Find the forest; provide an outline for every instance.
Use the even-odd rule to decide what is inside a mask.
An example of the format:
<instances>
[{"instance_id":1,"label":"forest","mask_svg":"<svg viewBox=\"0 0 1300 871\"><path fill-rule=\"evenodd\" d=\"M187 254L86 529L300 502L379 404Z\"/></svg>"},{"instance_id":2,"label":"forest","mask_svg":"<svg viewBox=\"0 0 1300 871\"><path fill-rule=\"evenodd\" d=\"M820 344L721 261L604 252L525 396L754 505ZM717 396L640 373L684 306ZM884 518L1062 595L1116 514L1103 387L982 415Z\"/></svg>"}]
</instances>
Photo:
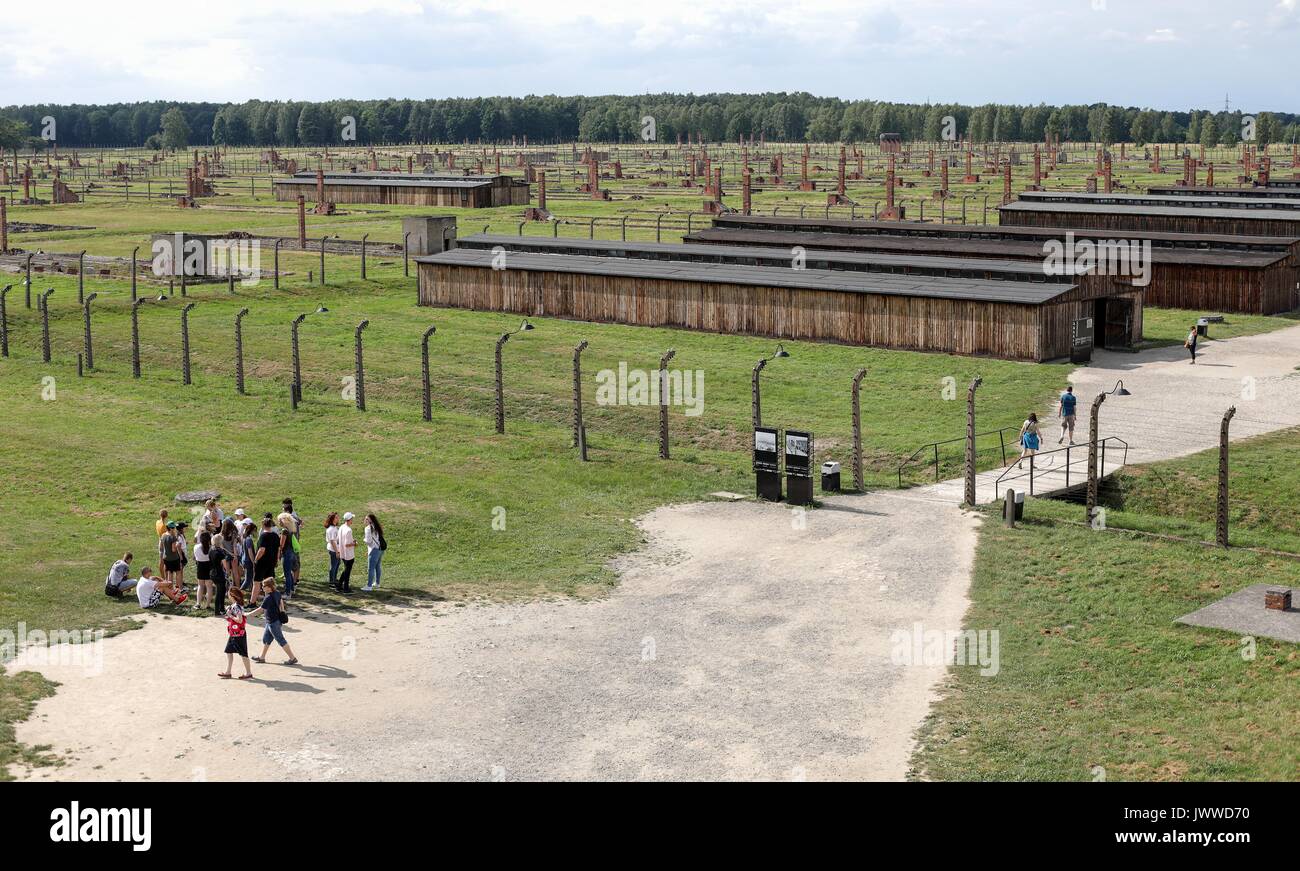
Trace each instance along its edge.
<instances>
[{"instance_id":1,"label":"forest","mask_svg":"<svg viewBox=\"0 0 1300 871\"><path fill-rule=\"evenodd\" d=\"M1176 111L1099 104L1053 106L916 104L820 97L805 93L667 94L632 96L543 96L424 99L340 100L313 102L251 100L239 103L180 103L159 101L102 105L17 105L0 108L0 146L35 145L53 140L66 147L295 146L311 146L337 143L358 144L479 142L500 143L527 136L530 143L585 141L633 141L644 138L647 118L653 118L653 141L674 143L679 135L702 135L706 141L733 141L751 135L777 141L870 142L883 133L900 133L906 140L1039 141L1050 132L1064 141L1114 143L1183 142L1216 145L1251 139L1257 144L1300 141L1300 116L1289 113L1196 110Z\"/></svg>"}]
</instances>

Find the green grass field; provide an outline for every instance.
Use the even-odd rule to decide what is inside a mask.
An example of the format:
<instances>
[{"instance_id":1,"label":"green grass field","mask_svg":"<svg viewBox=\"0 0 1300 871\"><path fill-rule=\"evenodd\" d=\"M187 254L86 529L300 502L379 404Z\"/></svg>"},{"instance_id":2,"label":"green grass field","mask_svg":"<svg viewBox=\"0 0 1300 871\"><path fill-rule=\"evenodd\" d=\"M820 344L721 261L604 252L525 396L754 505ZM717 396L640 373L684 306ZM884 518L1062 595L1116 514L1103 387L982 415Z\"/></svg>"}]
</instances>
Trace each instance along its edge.
<instances>
[{"instance_id":1,"label":"green grass field","mask_svg":"<svg viewBox=\"0 0 1300 871\"><path fill-rule=\"evenodd\" d=\"M1100 765L1107 779L1170 780L1293 780L1300 769L1300 725L1294 705L1300 658L1295 645L1258 637L1254 660L1243 659L1241 638L1232 633L1173 624L1174 619L1263 579L1283 585L1300 585L1300 560L1163 540L1116 530L1137 529L1213 541L1217 450L1125 471L1120 478L1125 509L1107 511L1107 533L1081 527L1082 506L1046 500L1031 500L1023 526L1009 531L990 513L981 532L966 626L1001 631L1001 673L983 678L972 669L953 669L946 694L929 719L914 764L916 776L936 779L1091 780ZM1232 451L1232 542L1296 550L1298 431L1287 431L1234 444Z\"/></svg>"}]
</instances>

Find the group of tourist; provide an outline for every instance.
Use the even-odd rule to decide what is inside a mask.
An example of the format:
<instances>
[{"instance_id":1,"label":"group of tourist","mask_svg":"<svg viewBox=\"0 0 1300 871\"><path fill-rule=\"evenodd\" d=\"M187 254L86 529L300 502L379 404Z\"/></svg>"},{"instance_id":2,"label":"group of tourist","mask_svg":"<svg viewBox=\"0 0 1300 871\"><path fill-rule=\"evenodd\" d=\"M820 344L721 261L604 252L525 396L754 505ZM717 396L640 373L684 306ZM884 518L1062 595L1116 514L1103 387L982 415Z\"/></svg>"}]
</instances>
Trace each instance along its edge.
<instances>
[{"instance_id":1,"label":"group of tourist","mask_svg":"<svg viewBox=\"0 0 1300 871\"><path fill-rule=\"evenodd\" d=\"M190 523L170 519L168 510L161 510L155 525L159 575L146 565L135 579L130 576L134 555L129 552L113 564L105 581L105 593L116 598L134 590L141 608L152 608L165 598L178 606L194 598L194 611L210 610L227 620L227 668L218 676L230 679L234 656L240 656L245 669L240 679L251 678L251 661L264 662L273 641L283 649L291 666L299 662L284 637L283 626L289 619L285 601L293 598L300 582L303 522L290 499L283 500L280 514L265 513L258 524L241 507L227 517L216 499L209 499L195 525L194 544L189 545ZM324 523L325 544L330 561L329 586L337 592L349 594L357 543L353 527L355 514L330 512ZM379 590L383 555L388 546L380 520L372 513L365 516L362 540L367 550L367 583L363 591ZM264 627L262 655L250 659L247 646L247 619L262 615ZM186 586L185 571L192 560L195 571L193 597ZM282 571L283 591L277 589L276 566Z\"/></svg>"}]
</instances>

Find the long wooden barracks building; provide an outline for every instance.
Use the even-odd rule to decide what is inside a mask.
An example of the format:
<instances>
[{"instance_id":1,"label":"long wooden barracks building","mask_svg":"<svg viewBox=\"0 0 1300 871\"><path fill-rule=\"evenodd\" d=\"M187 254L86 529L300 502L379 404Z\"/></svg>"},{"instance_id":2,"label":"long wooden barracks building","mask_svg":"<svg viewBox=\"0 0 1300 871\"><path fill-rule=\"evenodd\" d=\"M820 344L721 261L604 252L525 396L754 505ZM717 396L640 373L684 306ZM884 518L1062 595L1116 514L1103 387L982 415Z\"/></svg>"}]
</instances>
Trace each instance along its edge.
<instances>
[{"instance_id":1,"label":"long wooden barracks building","mask_svg":"<svg viewBox=\"0 0 1300 871\"><path fill-rule=\"evenodd\" d=\"M1073 320L1099 318L1101 341L1126 346L1141 336L1142 290L1084 277L1048 276L1026 264L973 259L819 253L797 266L789 258L758 249L725 250L704 246L471 235L455 250L418 259L420 304L617 323L662 326L793 339L825 340L880 347L1042 361L1069 355Z\"/></svg>"},{"instance_id":2,"label":"long wooden barracks building","mask_svg":"<svg viewBox=\"0 0 1300 871\"><path fill-rule=\"evenodd\" d=\"M1008 227L1000 225L941 225L932 223L725 215L715 218L713 227L685 236L685 242L731 246L768 246L788 250L798 245L804 249L1030 261L1042 268L1047 241L1102 243L1117 237L1151 244L1149 284L1145 287L1144 304L1218 312L1272 314L1300 308L1300 236L1270 237L1130 231L1119 233L1074 227Z\"/></svg>"},{"instance_id":3,"label":"long wooden barracks building","mask_svg":"<svg viewBox=\"0 0 1300 871\"><path fill-rule=\"evenodd\" d=\"M280 201L294 201L299 196L337 203L483 208L518 205L527 206L530 200L530 184L525 180L506 175L469 175L453 173L406 173L382 172L326 172L320 180L316 172L300 172L291 177L275 179L273 183L275 198Z\"/></svg>"},{"instance_id":4,"label":"long wooden barracks building","mask_svg":"<svg viewBox=\"0 0 1300 871\"><path fill-rule=\"evenodd\" d=\"M1221 200L1203 204L1176 201L1190 198L1173 197L1138 202L1136 194L1123 203L1080 200L1087 194L1069 195L1073 199L1053 198L1030 198L1026 197L1000 207L999 220L1002 225L1034 227L1068 227L1125 232L1139 230L1226 235L1300 236L1300 202L1285 200L1269 200L1269 207L1244 207L1244 201ZM1099 197L1115 197L1098 193Z\"/></svg>"}]
</instances>

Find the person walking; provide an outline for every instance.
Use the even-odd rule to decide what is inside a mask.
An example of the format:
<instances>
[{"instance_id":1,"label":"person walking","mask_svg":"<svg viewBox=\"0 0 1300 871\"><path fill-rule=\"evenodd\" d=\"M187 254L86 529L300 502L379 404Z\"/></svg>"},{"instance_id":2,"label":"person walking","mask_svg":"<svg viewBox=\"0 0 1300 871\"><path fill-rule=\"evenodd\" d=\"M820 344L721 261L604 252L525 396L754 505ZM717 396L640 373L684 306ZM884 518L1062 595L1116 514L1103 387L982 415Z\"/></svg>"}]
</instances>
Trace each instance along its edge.
<instances>
[{"instance_id":1,"label":"person walking","mask_svg":"<svg viewBox=\"0 0 1300 871\"><path fill-rule=\"evenodd\" d=\"M1039 451L1040 443L1039 423L1035 413L1031 413L1022 425L1019 438L1022 448L1021 456L1017 461L1017 469L1023 469L1023 461L1027 456L1031 458L1031 468L1033 462L1032 457Z\"/></svg>"},{"instance_id":2,"label":"person walking","mask_svg":"<svg viewBox=\"0 0 1300 871\"><path fill-rule=\"evenodd\" d=\"M264 593L261 606L247 614L248 618L264 614L263 649L261 655L252 659L259 663L264 663L272 641L277 642L289 657L286 664L293 665L299 663L283 633L283 625L288 622L281 594L277 591L274 579L269 578L262 583Z\"/></svg>"},{"instance_id":3,"label":"person walking","mask_svg":"<svg viewBox=\"0 0 1300 871\"><path fill-rule=\"evenodd\" d=\"M329 584L331 588L337 588L338 573L341 563L338 551L339 525L338 512L330 512L325 521L325 540L330 562L329 577Z\"/></svg>"},{"instance_id":4,"label":"person walking","mask_svg":"<svg viewBox=\"0 0 1300 871\"><path fill-rule=\"evenodd\" d=\"M223 672L219 672L218 676L226 680L232 677L233 658L236 654L241 657L245 673L237 679L246 680L252 678L251 665L247 645L247 616L243 609L244 598L242 589L235 587L230 590L232 601L223 611L226 620L228 637L225 651L227 658L227 669Z\"/></svg>"},{"instance_id":5,"label":"person walking","mask_svg":"<svg viewBox=\"0 0 1300 871\"><path fill-rule=\"evenodd\" d=\"M1189 333L1183 345L1189 350L1191 360L1191 364L1195 365L1197 352L1197 345L1199 334L1197 325L1193 324Z\"/></svg>"},{"instance_id":6,"label":"person walking","mask_svg":"<svg viewBox=\"0 0 1300 871\"><path fill-rule=\"evenodd\" d=\"M1063 444L1068 434L1070 445L1074 444L1074 433L1076 420L1077 398L1074 394L1072 386L1067 386L1064 393L1059 397L1059 417L1061 421L1061 434L1058 444Z\"/></svg>"},{"instance_id":7,"label":"person walking","mask_svg":"<svg viewBox=\"0 0 1300 871\"><path fill-rule=\"evenodd\" d=\"M354 516L351 512L345 512L343 516L343 524L339 528L339 554L344 568L337 588L340 593L350 593L350 579L355 559L355 537L352 527Z\"/></svg>"},{"instance_id":8,"label":"person walking","mask_svg":"<svg viewBox=\"0 0 1300 871\"><path fill-rule=\"evenodd\" d=\"M363 537L367 550L368 567L367 574L367 584L362 590L369 591L377 590L380 585L382 558L387 545L381 524L373 513L368 513L366 517Z\"/></svg>"}]
</instances>

